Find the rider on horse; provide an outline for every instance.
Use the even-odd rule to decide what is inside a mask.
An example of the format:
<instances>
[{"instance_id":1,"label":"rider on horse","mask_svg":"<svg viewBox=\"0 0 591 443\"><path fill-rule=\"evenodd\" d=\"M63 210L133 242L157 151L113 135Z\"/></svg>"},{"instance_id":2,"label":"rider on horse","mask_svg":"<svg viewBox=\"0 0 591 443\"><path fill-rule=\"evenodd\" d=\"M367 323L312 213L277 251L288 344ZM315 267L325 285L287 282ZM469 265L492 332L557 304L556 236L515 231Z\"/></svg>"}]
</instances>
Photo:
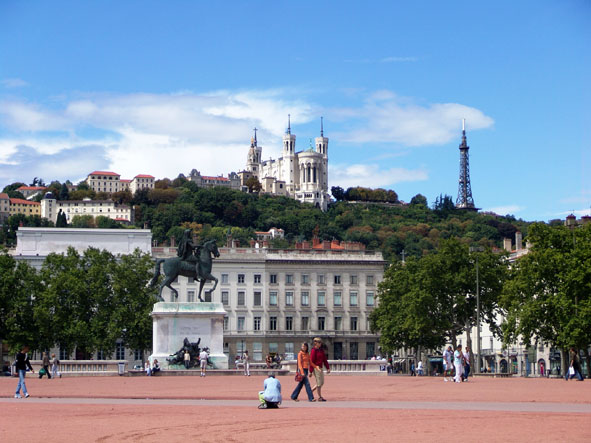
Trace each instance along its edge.
<instances>
[{"instance_id":1,"label":"rider on horse","mask_svg":"<svg viewBox=\"0 0 591 443\"><path fill-rule=\"evenodd\" d=\"M195 266L196 275L200 275L199 272L199 263L198 256L201 246L192 242L191 229L185 229L177 250L177 254L184 262L188 262L191 266Z\"/></svg>"}]
</instances>

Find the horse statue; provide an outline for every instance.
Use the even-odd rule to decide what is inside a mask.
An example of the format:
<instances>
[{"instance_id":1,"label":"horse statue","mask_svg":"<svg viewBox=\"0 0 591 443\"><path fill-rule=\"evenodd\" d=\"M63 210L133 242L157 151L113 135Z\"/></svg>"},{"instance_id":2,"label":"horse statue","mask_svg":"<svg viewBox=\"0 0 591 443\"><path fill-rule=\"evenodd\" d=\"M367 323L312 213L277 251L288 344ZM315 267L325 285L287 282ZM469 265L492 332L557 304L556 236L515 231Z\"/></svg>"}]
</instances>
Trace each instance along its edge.
<instances>
[{"instance_id":1,"label":"horse statue","mask_svg":"<svg viewBox=\"0 0 591 443\"><path fill-rule=\"evenodd\" d=\"M210 240L203 243L203 245L196 247L191 244L193 251L197 252L197 256L193 254L189 256L184 252L180 256L164 259L157 259L155 267L155 274L149 284L151 287L156 283L160 274L160 268L162 264L165 277L160 286L158 297L160 301L164 301L162 294L163 287L168 287L174 295L176 301L178 298L178 293L170 284L180 275L200 281L198 299L202 302L201 294L206 281L214 281L214 285L212 289L206 292L213 292L216 288L219 280L211 274L212 268L212 254L215 258L220 256L218 248L215 240ZM179 253L180 255L181 246L179 246Z\"/></svg>"}]
</instances>

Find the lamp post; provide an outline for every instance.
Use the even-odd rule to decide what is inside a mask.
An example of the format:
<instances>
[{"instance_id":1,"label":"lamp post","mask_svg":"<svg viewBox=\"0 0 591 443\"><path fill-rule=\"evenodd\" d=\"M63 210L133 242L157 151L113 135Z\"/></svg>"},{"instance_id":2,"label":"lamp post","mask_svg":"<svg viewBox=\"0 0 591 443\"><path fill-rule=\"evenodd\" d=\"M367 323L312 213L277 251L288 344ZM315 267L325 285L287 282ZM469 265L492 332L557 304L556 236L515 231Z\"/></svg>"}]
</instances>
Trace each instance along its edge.
<instances>
[{"instance_id":1,"label":"lamp post","mask_svg":"<svg viewBox=\"0 0 591 443\"><path fill-rule=\"evenodd\" d=\"M479 374L481 366L481 351L480 328L480 310L479 287L479 274L478 253L475 257L476 279L476 292L477 314L477 340L476 373ZM470 253L475 252L483 252L484 248L481 246L476 247L470 247L469 250Z\"/></svg>"}]
</instances>

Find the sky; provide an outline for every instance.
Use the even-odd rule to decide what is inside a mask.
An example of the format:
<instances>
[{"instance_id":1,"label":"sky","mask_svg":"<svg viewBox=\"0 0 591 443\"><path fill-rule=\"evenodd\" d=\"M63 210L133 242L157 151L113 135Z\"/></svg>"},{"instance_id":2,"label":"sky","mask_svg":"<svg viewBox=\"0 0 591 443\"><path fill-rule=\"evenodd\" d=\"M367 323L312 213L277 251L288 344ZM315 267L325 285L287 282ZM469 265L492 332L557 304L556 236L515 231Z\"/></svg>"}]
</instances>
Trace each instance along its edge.
<instances>
[{"instance_id":1,"label":"sky","mask_svg":"<svg viewBox=\"0 0 591 443\"><path fill-rule=\"evenodd\" d=\"M94 170L110 170L130 179L139 174L173 178L197 168L203 175L223 175L244 169L254 127L264 159L279 157L289 113L297 151L307 149L320 132L320 117L329 143L329 186L394 189L404 202L421 193L431 205L440 194L457 199L462 121L466 120L472 195L478 208L532 222L591 214L591 2L586 0L460 1L232 1L36 1L0 0L0 187L18 181L31 183L34 177L77 183Z\"/></svg>"}]
</instances>

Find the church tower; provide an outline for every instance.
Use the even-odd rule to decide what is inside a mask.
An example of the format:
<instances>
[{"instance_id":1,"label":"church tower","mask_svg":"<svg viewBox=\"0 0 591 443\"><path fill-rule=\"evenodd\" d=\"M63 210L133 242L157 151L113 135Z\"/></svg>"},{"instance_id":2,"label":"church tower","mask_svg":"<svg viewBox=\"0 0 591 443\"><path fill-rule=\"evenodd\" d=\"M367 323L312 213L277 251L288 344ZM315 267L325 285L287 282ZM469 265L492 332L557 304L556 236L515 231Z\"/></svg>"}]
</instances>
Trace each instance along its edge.
<instances>
[{"instance_id":1,"label":"church tower","mask_svg":"<svg viewBox=\"0 0 591 443\"><path fill-rule=\"evenodd\" d=\"M295 184L295 172L296 168L295 161L295 148L296 136L291 133L290 116L288 113L288 126L285 134L283 137L283 153L282 175L281 179L285 182L288 193L293 193Z\"/></svg>"},{"instance_id":2,"label":"church tower","mask_svg":"<svg viewBox=\"0 0 591 443\"><path fill-rule=\"evenodd\" d=\"M262 148L258 146L257 141L257 137L256 133L258 128L254 128L254 135L251 139L251 143L248 154L247 159L247 171L253 175L260 179L260 172L262 152Z\"/></svg>"},{"instance_id":3,"label":"church tower","mask_svg":"<svg viewBox=\"0 0 591 443\"><path fill-rule=\"evenodd\" d=\"M322 155L322 168L320 184L323 191L328 191L328 138L324 137L323 128L323 117L321 117L320 137L315 137L316 152Z\"/></svg>"}]
</instances>

